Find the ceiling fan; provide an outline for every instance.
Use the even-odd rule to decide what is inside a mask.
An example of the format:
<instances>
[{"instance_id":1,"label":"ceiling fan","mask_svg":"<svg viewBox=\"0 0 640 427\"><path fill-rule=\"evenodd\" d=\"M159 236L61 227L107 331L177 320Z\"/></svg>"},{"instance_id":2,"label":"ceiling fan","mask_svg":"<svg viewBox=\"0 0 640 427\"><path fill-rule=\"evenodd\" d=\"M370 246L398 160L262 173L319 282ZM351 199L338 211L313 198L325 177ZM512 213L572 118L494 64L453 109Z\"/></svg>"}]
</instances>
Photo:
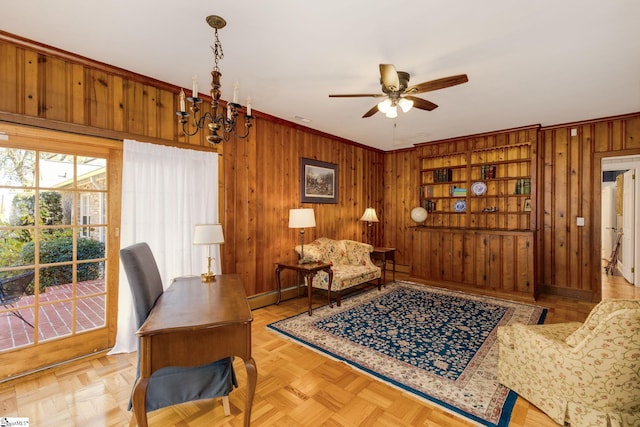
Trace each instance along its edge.
<instances>
[{"instance_id":1,"label":"ceiling fan","mask_svg":"<svg viewBox=\"0 0 640 427\"><path fill-rule=\"evenodd\" d=\"M457 75L424 82L413 86L408 86L410 77L409 73L402 71L396 71L395 65L387 64L380 64L380 82L382 86L382 94L333 94L328 97L387 97L385 99L366 112L362 117L367 118L379 111L385 113L387 117L392 118L397 117L397 109L398 105L404 112L407 112L413 107L424 110L431 111L439 106L427 100L412 95L445 88L467 82L468 78L466 74Z\"/></svg>"}]
</instances>

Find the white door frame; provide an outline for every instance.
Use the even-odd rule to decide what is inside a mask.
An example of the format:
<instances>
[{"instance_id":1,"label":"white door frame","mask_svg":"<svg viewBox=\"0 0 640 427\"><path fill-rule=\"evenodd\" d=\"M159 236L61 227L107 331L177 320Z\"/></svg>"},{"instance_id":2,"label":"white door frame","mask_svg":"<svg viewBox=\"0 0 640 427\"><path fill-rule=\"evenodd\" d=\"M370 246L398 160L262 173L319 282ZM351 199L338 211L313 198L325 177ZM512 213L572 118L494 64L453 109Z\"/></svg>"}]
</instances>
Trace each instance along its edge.
<instances>
[{"instance_id":1,"label":"white door frame","mask_svg":"<svg viewBox=\"0 0 640 427\"><path fill-rule=\"evenodd\" d=\"M635 253L635 220L636 216L635 211L635 178L637 169L633 168L623 174L624 179L623 186L622 230L621 255L618 259L618 269L626 280L631 283L635 283L634 272L633 272L636 265L634 251Z\"/></svg>"}]
</instances>

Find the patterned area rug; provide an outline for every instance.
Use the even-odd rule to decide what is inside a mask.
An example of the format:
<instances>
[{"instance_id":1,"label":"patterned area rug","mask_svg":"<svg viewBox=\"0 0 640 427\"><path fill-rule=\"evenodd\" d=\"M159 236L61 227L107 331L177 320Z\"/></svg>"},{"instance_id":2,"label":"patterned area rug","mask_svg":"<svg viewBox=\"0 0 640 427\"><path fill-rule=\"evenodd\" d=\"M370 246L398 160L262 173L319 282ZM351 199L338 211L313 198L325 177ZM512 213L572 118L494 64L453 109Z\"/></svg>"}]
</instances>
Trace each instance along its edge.
<instances>
[{"instance_id":1,"label":"patterned area rug","mask_svg":"<svg viewBox=\"0 0 640 427\"><path fill-rule=\"evenodd\" d=\"M347 363L360 370L476 423L487 426L507 426L517 395L497 382L498 347L496 333L497 326L517 323L534 324L543 323L547 310L537 306L431 287L414 283L397 281L384 287L382 291L372 290L343 300L341 307L321 307L313 310L313 316L308 316L307 312L270 324L269 328L316 350Z\"/></svg>"}]
</instances>

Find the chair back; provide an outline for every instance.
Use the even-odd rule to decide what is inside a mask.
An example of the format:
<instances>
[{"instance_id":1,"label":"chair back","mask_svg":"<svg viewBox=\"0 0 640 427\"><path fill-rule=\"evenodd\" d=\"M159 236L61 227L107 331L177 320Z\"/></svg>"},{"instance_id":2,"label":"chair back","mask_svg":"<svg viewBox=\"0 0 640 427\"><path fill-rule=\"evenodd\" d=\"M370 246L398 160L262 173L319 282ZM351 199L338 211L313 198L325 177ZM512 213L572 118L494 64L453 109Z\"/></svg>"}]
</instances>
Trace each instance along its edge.
<instances>
[{"instance_id":1,"label":"chair back","mask_svg":"<svg viewBox=\"0 0 640 427\"><path fill-rule=\"evenodd\" d=\"M19 300L25 293L27 288L33 280L35 274L33 270L31 270L18 275L6 278L0 279L0 303L5 304L11 304Z\"/></svg>"},{"instance_id":2,"label":"chair back","mask_svg":"<svg viewBox=\"0 0 640 427\"><path fill-rule=\"evenodd\" d=\"M159 296L163 293L163 288L162 281L156 261L150 248L147 243L142 242L124 248L120 250L120 256L131 289L138 329L143 324Z\"/></svg>"}]
</instances>

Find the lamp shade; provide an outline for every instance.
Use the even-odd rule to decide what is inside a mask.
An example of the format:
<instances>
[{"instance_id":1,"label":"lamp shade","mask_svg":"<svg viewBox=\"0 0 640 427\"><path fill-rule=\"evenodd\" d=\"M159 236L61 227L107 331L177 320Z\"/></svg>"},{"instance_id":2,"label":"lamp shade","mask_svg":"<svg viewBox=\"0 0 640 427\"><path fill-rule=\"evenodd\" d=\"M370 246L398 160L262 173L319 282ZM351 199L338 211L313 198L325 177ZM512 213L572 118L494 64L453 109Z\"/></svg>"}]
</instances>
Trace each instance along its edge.
<instances>
[{"instance_id":1,"label":"lamp shade","mask_svg":"<svg viewBox=\"0 0 640 427\"><path fill-rule=\"evenodd\" d=\"M376 214L376 212L374 208L366 208L366 209L363 215L360 219L361 221L374 222L379 222L379 220Z\"/></svg>"},{"instance_id":2,"label":"lamp shade","mask_svg":"<svg viewBox=\"0 0 640 427\"><path fill-rule=\"evenodd\" d=\"M289 214L289 228L307 228L316 226L314 211L312 208L300 208L296 209L290 209Z\"/></svg>"},{"instance_id":3,"label":"lamp shade","mask_svg":"<svg viewBox=\"0 0 640 427\"><path fill-rule=\"evenodd\" d=\"M195 245L208 245L215 244L224 243L223 230L221 224L196 224L195 227L193 241L192 243Z\"/></svg>"},{"instance_id":4,"label":"lamp shade","mask_svg":"<svg viewBox=\"0 0 640 427\"><path fill-rule=\"evenodd\" d=\"M414 101L406 98L401 98L398 102L398 104L402 110L402 111L406 113L406 112L410 111L414 104Z\"/></svg>"}]
</instances>

